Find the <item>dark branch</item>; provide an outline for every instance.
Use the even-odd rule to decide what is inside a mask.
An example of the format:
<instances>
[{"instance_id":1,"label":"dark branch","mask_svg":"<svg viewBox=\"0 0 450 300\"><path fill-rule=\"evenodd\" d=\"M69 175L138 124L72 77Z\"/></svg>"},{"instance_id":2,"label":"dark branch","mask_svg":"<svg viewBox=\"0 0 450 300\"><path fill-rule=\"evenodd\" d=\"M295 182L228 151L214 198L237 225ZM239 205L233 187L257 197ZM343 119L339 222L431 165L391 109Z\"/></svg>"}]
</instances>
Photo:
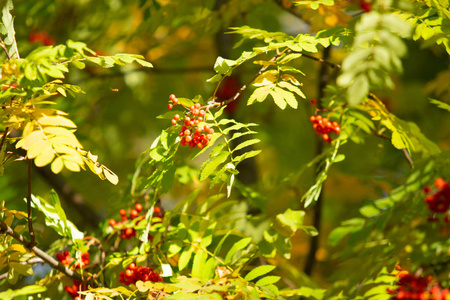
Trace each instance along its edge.
<instances>
[{"instance_id":1,"label":"dark branch","mask_svg":"<svg viewBox=\"0 0 450 300\"><path fill-rule=\"evenodd\" d=\"M58 270L68 276L80 282L84 282L82 278L79 274L68 268L64 265L48 254L39 248L35 246L30 245L30 243L26 241L24 237L16 232L14 230L1 220L0 221L0 233L4 233L12 237L17 241L26 247L29 251L34 253L37 257L41 258L44 262L48 263L51 267Z\"/></svg>"},{"instance_id":2,"label":"dark branch","mask_svg":"<svg viewBox=\"0 0 450 300\"><path fill-rule=\"evenodd\" d=\"M318 236L314 237L311 237L310 248L308 253L304 270L305 274L311 275L313 269L316 262L316 253L319 247L319 237ZM322 108L320 99L324 97L324 92L325 88L328 83L329 79L329 75L327 71L327 66L330 64L322 64L319 71L318 86L318 95L317 108L320 109ZM322 190L315 204L314 209L314 216L313 225L320 233L321 229L321 225L322 211L323 201L324 187L322 187ZM322 60L326 61L329 56L330 56L331 48L332 47L324 48ZM322 153L323 147L323 143L317 138L317 143L316 154Z\"/></svg>"}]
</instances>

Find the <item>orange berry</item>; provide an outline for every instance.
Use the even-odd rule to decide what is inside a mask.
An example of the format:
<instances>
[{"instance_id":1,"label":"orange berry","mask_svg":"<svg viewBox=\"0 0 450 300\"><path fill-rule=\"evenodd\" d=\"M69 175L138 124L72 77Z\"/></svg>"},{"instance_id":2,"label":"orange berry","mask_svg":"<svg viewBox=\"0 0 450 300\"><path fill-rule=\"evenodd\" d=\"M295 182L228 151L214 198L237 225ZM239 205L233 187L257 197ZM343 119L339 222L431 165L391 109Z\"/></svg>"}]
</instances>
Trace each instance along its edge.
<instances>
[{"instance_id":1,"label":"orange berry","mask_svg":"<svg viewBox=\"0 0 450 300\"><path fill-rule=\"evenodd\" d=\"M203 143L198 143L197 146L200 150L201 149L204 147Z\"/></svg>"},{"instance_id":2,"label":"orange berry","mask_svg":"<svg viewBox=\"0 0 450 300\"><path fill-rule=\"evenodd\" d=\"M168 109L172 109L173 108L173 104L168 104Z\"/></svg>"},{"instance_id":3,"label":"orange berry","mask_svg":"<svg viewBox=\"0 0 450 300\"><path fill-rule=\"evenodd\" d=\"M195 103L194 107L198 109L202 106L201 105L200 103Z\"/></svg>"},{"instance_id":4,"label":"orange berry","mask_svg":"<svg viewBox=\"0 0 450 300\"><path fill-rule=\"evenodd\" d=\"M315 116L311 116L310 119L311 122L315 122L316 121L316 117Z\"/></svg>"},{"instance_id":5,"label":"orange berry","mask_svg":"<svg viewBox=\"0 0 450 300\"><path fill-rule=\"evenodd\" d=\"M135 209L139 212L140 212L144 209L143 208L142 204L138 203L135 204Z\"/></svg>"},{"instance_id":6,"label":"orange berry","mask_svg":"<svg viewBox=\"0 0 450 300\"><path fill-rule=\"evenodd\" d=\"M176 114L173 118L173 119L178 120L180 119L180 115L178 114Z\"/></svg>"},{"instance_id":7,"label":"orange berry","mask_svg":"<svg viewBox=\"0 0 450 300\"><path fill-rule=\"evenodd\" d=\"M204 110L200 110L199 113L200 116L204 116L206 113Z\"/></svg>"},{"instance_id":8,"label":"orange berry","mask_svg":"<svg viewBox=\"0 0 450 300\"><path fill-rule=\"evenodd\" d=\"M185 139L186 142L190 142L192 139L192 137L190 136L186 136Z\"/></svg>"},{"instance_id":9,"label":"orange berry","mask_svg":"<svg viewBox=\"0 0 450 300\"><path fill-rule=\"evenodd\" d=\"M214 132L214 129L212 128L211 127L208 131L210 135L211 133L211 136Z\"/></svg>"},{"instance_id":10,"label":"orange berry","mask_svg":"<svg viewBox=\"0 0 450 300\"><path fill-rule=\"evenodd\" d=\"M137 217L139 214L139 213L136 209L132 209L130 213L130 217L133 219Z\"/></svg>"},{"instance_id":11,"label":"orange berry","mask_svg":"<svg viewBox=\"0 0 450 300\"><path fill-rule=\"evenodd\" d=\"M154 209L154 213L160 213L161 212L161 208L157 206L155 206Z\"/></svg>"},{"instance_id":12,"label":"orange berry","mask_svg":"<svg viewBox=\"0 0 450 300\"><path fill-rule=\"evenodd\" d=\"M136 268L136 264L133 262L129 264L131 265L128 266L128 269L134 270Z\"/></svg>"},{"instance_id":13,"label":"orange berry","mask_svg":"<svg viewBox=\"0 0 450 300\"><path fill-rule=\"evenodd\" d=\"M176 125L177 124L177 120L173 119L172 118L171 123L172 125Z\"/></svg>"},{"instance_id":14,"label":"orange berry","mask_svg":"<svg viewBox=\"0 0 450 300\"><path fill-rule=\"evenodd\" d=\"M119 212L120 215L125 216L126 214L126 210L124 209L120 209Z\"/></svg>"},{"instance_id":15,"label":"orange berry","mask_svg":"<svg viewBox=\"0 0 450 300\"><path fill-rule=\"evenodd\" d=\"M170 100L173 101L176 99L177 99L175 95L173 94L172 93L169 97Z\"/></svg>"},{"instance_id":16,"label":"orange berry","mask_svg":"<svg viewBox=\"0 0 450 300\"><path fill-rule=\"evenodd\" d=\"M441 189L446 187L447 185L447 183L441 178L437 178L434 183L435 183L435 185L436 187Z\"/></svg>"}]
</instances>

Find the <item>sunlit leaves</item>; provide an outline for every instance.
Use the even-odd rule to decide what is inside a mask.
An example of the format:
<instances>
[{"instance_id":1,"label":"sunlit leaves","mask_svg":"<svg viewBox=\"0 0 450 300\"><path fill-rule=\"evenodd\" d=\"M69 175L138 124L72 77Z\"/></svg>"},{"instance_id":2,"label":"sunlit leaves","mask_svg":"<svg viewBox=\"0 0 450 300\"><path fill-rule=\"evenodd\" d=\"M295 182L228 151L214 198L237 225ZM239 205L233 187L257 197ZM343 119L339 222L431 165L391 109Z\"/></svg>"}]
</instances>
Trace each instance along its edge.
<instances>
[{"instance_id":1,"label":"sunlit leaves","mask_svg":"<svg viewBox=\"0 0 450 300\"><path fill-rule=\"evenodd\" d=\"M38 209L44 214L45 218L46 225L52 228L60 235L68 238L73 240L82 239L84 236L84 234L78 230L72 222L68 220L64 211L61 206L59 198L57 194L53 190L50 193L50 202L38 196L32 196L32 206Z\"/></svg>"},{"instance_id":2,"label":"sunlit leaves","mask_svg":"<svg viewBox=\"0 0 450 300\"><path fill-rule=\"evenodd\" d=\"M340 86L348 88L348 100L349 104L354 105L358 104L365 100L368 94L370 89L379 88L393 88L393 83L388 73L398 73L402 71L402 65L400 60L406 53L406 47L400 37L408 37L411 31L411 27L401 19L391 15L379 14L375 12L371 12L363 15L355 27L356 35L354 43L354 49L344 60L342 64L342 74L338 77L337 82Z\"/></svg>"}]
</instances>

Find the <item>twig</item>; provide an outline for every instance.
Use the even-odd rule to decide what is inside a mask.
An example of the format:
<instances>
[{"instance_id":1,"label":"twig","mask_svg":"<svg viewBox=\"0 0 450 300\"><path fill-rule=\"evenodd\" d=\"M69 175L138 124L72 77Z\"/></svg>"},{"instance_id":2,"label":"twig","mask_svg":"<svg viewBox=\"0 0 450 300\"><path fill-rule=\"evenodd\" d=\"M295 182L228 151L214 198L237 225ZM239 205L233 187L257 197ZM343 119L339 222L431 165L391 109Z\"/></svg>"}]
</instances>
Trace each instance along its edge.
<instances>
[{"instance_id":1,"label":"twig","mask_svg":"<svg viewBox=\"0 0 450 300\"><path fill-rule=\"evenodd\" d=\"M33 257L27 261L19 262L20 264L25 265L40 263L44 263L45 261L38 257ZM8 274L8 272L7 272L0 275L0 281L6 278L7 278Z\"/></svg>"},{"instance_id":2,"label":"twig","mask_svg":"<svg viewBox=\"0 0 450 300\"><path fill-rule=\"evenodd\" d=\"M26 247L30 252L34 252L35 255L40 258L45 262L49 264L52 268L56 269L68 276L80 282L84 282L83 281L80 275L67 267L45 252L39 248L35 246L31 246L29 242L27 242L23 236L14 231L14 230L1 220L0 221L0 233L4 233L12 237L17 241Z\"/></svg>"},{"instance_id":3,"label":"twig","mask_svg":"<svg viewBox=\"0 0 450 300\"><path fill-rule=\"evenodd\" d=\"M31 159L27 159L28 165L28 182L27 197L27 201L28 221L28 226L30 238L29 246L32 247L36 245L35 234L33 227L32 219L31 200L31 185L32 165L32 161Z\"/></svg>"},{"instance_id":4,"label":"twig","mask_svg":"<svg viewBox=\"0 0 450 300\"><path fill-rule=\"evenodd\" d=\"M320 62L329 66L333 68L341 69L341 65L339 64L335 64L328 61L322 58L318 58L311 55L300 52L298 52L302 54L302 56L309 58L316 61ZM294 51L289 51L292 52ZM328 49L327 47L326 49Z\"/></svg>"},{"instance_id":5,"label":"twig","mask_svg":"<svg viewBox=\"0 0 450 300\"><path fill-rule=\"evenodd\" d=\"M6 49L5 43L1 37L0 38L0 45L4 50L8 58L8 60L11 60L11 56L10 55L7 48Z\"/></svg>"}]
</instances>

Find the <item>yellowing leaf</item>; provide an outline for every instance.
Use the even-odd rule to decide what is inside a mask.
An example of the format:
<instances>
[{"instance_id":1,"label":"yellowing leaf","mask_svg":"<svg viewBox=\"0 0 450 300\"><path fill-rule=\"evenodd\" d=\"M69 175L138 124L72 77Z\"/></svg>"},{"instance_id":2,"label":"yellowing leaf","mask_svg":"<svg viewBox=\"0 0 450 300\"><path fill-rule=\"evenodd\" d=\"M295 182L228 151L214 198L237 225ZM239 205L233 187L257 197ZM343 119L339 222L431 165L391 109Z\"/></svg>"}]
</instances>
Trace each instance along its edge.
<instances>
[{"instance_id":1,"label":"yellowing leaf","mask_svg":"<svg viewBox=\"0 0 450 300\"><path fill-rule=\"evenodd\" d=\"M254 86L264 86L272 84L276 82L278 73L276 70L269 70L258 76L254 81Z\"/></svg>"},{"instance_id":2,"label":"yellowing leaf","mask_svg":"<svg viewBox=\"0 0 450 300\"><path fill-rule=\"evenodd\" d=\"M53 173L57 174L61 172L64 166L64 165L63 161L61 157L57 157L53 162L51 165L51 169Z\"/></svg>"},{"instance_id":3,"label":"yellowing leaf","mask_svg":"<svg viewBox=\"0 0 450 300\"><path fill-rule=\"evenodd\" d=\"M119 180L118 176L110 170L108 168L104 167L103 168L104 174L107 180L112 183L112 184L117 185L117 184Z\"/></svg>"},{"instance_id":4,"label":"yellowing leaf","mask_svg":"<svg viewBox=\"0 0 450 300\"><path fill-rule=\"evenodd\" d=\"M38 156L36 157L34 161L36 166L38 167L42 167L50 163L51 163L55 156L55 153L51 149L42 153Z\"/></svg>"},{"instance_id":5,"label":"yellowing leaf","mask_svg":"<svg viewBox=\"0 0 450 300\"><path fill-rule=\"evenodd\" d=\"M16 144L16 148L22 148L26 150L30 149L30 147L34 144L38 143L43 140L45 139L45 135L42 131L38 130L39 131L35 131L26 136Z\"/></svg>"},{"instance_id":6,"label":"yellowing leaf","mask_svg":"<svg viewBox=\"0 0 450 300\"><path fill-rule=\"evenodd\" d=\"M52 146L51 145L48 141L44 140L42 140L32 145L31 146L27 152L27 157L31 159L35 158L36 157L42 153L46 151L50 151L52 150Z\"/></svg>"},{"instance_id":7,"label":"yellowing leaf","mask_svg":"<svg viewBox=\"0 0 450 300\"><path fill-rule=\"evenodd\" d=\"M47 116L45 115L37 120L40 125L57 126L62 126L66 127L75 128L77 127L73 121L69 119L59 115L57 116Z\"/></svg>"},{"instance_id":8,"label":"yellowing leaf","mask_svg":"<svg viewBox=\"0 0 450 300\"><path fill-rule=\"evenodd\" d=\"M64 164L66 168L73 172L78 172L80 171L80 167L79 164L76 163L70 160L64 160Z\"/></svg>"}]
</instances>

